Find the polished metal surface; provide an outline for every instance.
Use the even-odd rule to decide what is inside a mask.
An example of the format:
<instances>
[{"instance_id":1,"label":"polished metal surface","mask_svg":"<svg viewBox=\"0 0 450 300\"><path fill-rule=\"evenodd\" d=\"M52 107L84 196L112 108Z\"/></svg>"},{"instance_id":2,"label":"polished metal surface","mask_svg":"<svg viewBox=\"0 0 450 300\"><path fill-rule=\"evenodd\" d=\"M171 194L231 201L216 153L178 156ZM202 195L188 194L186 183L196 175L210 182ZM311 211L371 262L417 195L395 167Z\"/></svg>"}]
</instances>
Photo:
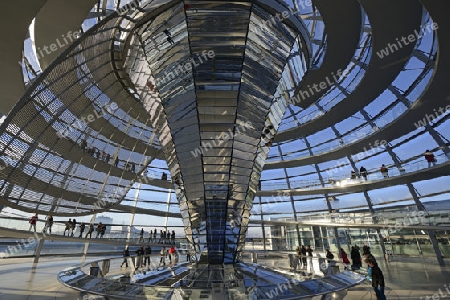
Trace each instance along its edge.
<instances>
[{"instance_id":1,"label":"polished metal surface","mask_svg":"<svg viewBox=\"0 0 450 300\"><path fill-rule=\"evenodd\" d=\"M140 25L130 43L133 54L125 59L125 65L130 75L138 70L146 76L147 83L141 76L130 76L158 131L171 174L175 181L177 196L187 235L198 255L206 255L209 263L232 263L237 261L243 246L254 196L267 153L287 105L286 98L271 96L299 83L306 70L306 60L301 37L258 5L244 2L235 3L190 1L188 5L179 4ZM268 23L264 21L273 18L274 22Z\"/></svg>"},{"instance_id":2,"label":"polished metal surface","mask_svg":"<svg viewBox=\"0 0 450 300\"><path fill-rule=\"evenodd\" d=\"M311 278L305 272L293 273L282 270L272 269L261 265L241 263L230 265L180 263L166 267L149 268L145 267L135 270L133 262L137 262L139 258L133 257L129 259L133 271L129 272L120 267L123 259L108 259L91 262L87 264L66 269L58 273L58 280L66 286L91 294L112 297L112 299L234 299L310 299L314 296L325 295L332 295L337 296L342 291L346 294L345 290L359 284L365 280L365 276L351 271L345 270L337 274Z\"/></svg>"}]
</instances>

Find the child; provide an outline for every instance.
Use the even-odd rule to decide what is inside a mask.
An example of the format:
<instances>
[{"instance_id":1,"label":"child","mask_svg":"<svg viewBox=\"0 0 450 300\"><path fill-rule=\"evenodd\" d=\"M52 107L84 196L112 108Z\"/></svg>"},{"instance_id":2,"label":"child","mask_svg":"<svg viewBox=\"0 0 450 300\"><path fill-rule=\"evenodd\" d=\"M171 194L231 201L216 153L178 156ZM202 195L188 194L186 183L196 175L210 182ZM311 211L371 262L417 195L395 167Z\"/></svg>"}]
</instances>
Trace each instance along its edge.
<instances>
[{"instance_id":1,"label":"child","mask_svg":"<svg viewBox=\"0 0 450 300\"><path fill-rule=\"evenodd\" d=\"M384 290L385 286L384 277L382 272L378 265L374 260L370 259L368 261L368 265L371 267L372 271L372 286L375 292L377 299L378 300L386 300L386 298L384 294Z\"/></svg>"}]
</instances>

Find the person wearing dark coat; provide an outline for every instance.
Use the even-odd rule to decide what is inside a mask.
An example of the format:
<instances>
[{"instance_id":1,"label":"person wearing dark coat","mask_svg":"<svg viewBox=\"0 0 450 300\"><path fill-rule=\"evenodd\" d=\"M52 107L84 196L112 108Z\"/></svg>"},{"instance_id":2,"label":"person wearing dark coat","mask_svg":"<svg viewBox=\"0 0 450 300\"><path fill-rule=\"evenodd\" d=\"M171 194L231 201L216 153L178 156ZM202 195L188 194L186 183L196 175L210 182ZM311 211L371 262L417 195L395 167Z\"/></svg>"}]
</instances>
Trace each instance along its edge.
<instances>
[{"instance_id":1,"label":"person wearing dark coat","mask_svg":"<svg viewBox=\"0 0 450 300\"><path fill-rule=\"evenodd\" d=\"M128 258L130 255L129 250L128 246L123 252L123 257L124 259L121 265L122 268L123 264L126 264L127 269L128 267Z\"/></svg>"},{"instance_id":2,"label":"person wearing dark coat","mask_svg":"<svg viewBox=\"0 0 450 300\"><path fill-rule=\"evenodd\" d=\"M372 286L375 292L377 299L378 300L386 300L386 297L384 293L385 285L384 277L382 272L377 263L371 259L368 260L368 264L372 269Z\"/></svg>"},{"instance_id":3,"label":"person wearing dark coat","mask_svg":"<svg viewBox=\"0 0 450 300\"><path fill-rule=\"evenodd\" d=\"M359 251L356 245L354 246L352 246L351 255L352 262L355 269L359 269L361 266L361 256Z\"/></svg>"},{"instance_id":4,"label":"person wearing dark coat","mask_svg":"<svg viewBox=\"0 0 450 300\"><path fill-rule=\"evenodd\" d=\"M370 253L370 247L365 243L364 242L363 249L363 255L367 253Z\"/></svg>"},{"instance_id":5,"label":"person wearing dark coat","mask_svg":"<svg viewBox=\"0 0 450 300\"><path fill-rule=\"evenodd\" d=\"M142 266L143 262L143 258L144 252L143 246L142 246L137 250L136 251L136 255L137 255L135 259L136 259L136 261L135 265L136 269Z\"/></svg>"},{"instance_id":6,"label":"person wearing dark coat","mask_svg":"<svg viewBox=\"0 0 450 300\"><path fill-rule=\"evenodd\" d=\"M150 265L150 256L152 252L151 248L148 244L144 250L144 260L143 265L146 266L147 264Z\"/></svg>"},{"instance_id":7,"label":"person wearing dark coat","mask_svg":"<svg viewBox=\"0 0 450 300\"><path fill-rule=\"evenodd\" d=\"M306 269L307 264L306 255L306 249L304 245L302 245L300 250L301 254L302 263L302 267Z\"/></svg>"}]
</instances>

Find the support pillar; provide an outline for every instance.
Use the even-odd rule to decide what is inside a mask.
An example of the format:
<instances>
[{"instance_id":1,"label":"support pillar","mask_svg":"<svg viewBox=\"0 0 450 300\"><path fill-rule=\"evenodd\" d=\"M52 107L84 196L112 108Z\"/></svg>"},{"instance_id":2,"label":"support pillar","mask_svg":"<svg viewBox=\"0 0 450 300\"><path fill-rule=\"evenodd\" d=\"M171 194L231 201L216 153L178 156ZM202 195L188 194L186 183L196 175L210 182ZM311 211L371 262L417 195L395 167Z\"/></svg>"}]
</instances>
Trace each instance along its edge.
<instances>
[{"instance_id":1,"label":"support pillar","mask_svg":"<svg viewBox=\"0 0 450 300\"><path fill-rule=\"evenodd\" d=\"M37 241L39 241L37 246L36 247L34 258L33 264L34 263L38 263L40 256L41 251L44 243L46 239L42 238Z\"/></svg>"},{"instance_id":2,"label":"support pillar","mask_svg":"<svg viewBox=\"0 0 450 300\"><path fill-rule=\"evenodd\" d=\"M440 266L445 266L445 264L442 253L439 247L435 233L433 230L427 230L428 234L437 258L438 262ZM421 202L418 196L416 191L411 183L408 183L407 186L416 204L419 211L425 211L425 208Z\"/></svg>"},{"instance_id":3,"label":"support pillar","mask_svg":"<svg viewBox=\"0 0 450 300\"><path fill-rule=\"evenodd\" d=\"M334 229L334 231L336 242L337 247L338 251L339 254L340 252L341 246L339 238L338 229L337 227L332 228Z\"/></svg>"}]
</instances>

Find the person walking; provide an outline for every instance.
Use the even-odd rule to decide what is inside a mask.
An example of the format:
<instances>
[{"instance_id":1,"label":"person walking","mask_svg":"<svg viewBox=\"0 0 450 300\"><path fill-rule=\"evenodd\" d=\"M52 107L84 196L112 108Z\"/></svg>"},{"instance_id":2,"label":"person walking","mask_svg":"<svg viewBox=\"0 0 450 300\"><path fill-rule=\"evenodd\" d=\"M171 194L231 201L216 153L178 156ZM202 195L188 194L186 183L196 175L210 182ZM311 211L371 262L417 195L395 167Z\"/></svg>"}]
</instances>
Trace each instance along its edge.
<instances>
[{"instance_id":1,"label":"person walking","mask_svg":"<svg viewBox=\"0 0 450 300\"><path fill-rule=\"evenodd\" d=\"M384 293L385 285L384 277L382 272L378 265L375 261L370 258L369 257L368 264L372 269L372 286L375 292L377 299L378 300L386 300L386 297Z\"/></svg>"},{"instance_id":2,"label":"person walking","mask_svg":"<svg viewBox=\"0 0 450 300\"><path fill-rule=\"evenodd\" d=\"M89 234L89 238L92 238L92 233L94 230L94 225L92 224L90 224L89 229L85 237L86 238L87 238Z\"/></svg>"},{"instance_id":3,"label":"person walking","mask_svg":"<svg viewBox=\"0 0 450 300\"><path fill-rule=\"evenodd\" d=\"M82 235L85 229L85 224L83 221L80 225L80 233L78 237L78 238L82 238Z\"/></svg>"},{"instance_id":4,"label":"person walking","mask_svg":"<svg viewBox=\"0 0 450 300\"><path fill-rule=\"evenodd\" d=\"M65 229L63 233L64 237L67 230L68 233L68 237L69 235L72 224L72 221L70 217L69 219L65 224Z\"/></svg>"},{"instance_id":5,"label":"person walking","mask_svg":"<svg viewBox=\"0 0 450 300\"><path fill-rule=\"evenodd\" d=\"M53 219L52 215L48 215L46 219L45 227L44 228L43 233L46 234L48 229L49 234L53 233L51 231L53 224Z\"/></svg>"},{"instance_id":6,"label":"person walking","mask_svg":"<svg viewBox=\"0 0 450 300\"><path fill-rule=\"evenodd\" d=\"M153 243L156 243L157 239L157 230L155 227L153 234Z\"/></svg>"},{"instance_id":7,"label":"person walking","mask_svg":"<svg viewBox=\"0 0 450 300\"><path fill-rule=\"evenodd\" d=\"M75 233L77 223L76 219L73 219L71 227L71 235L69 236L73 237L74 235L74 231Z\"/></svg>"},{"instance_id":8,"label":"person walking","mask_svg":"<svg viewBox=\"0 0 450 300\"><path fill-rule=\"evenodd\" d=\"M436 164L436 159L434 155L431 151L427 149L425 153L424 152L424 156L426 160L428 163L428 167L431 167L431 165L435 166Z\"/></svg>"},{"instance_id":9,"label":"person walking","mask_svg":"<svg viewBox=\"0 0 450 300\"><path fill-rule=\"evenodd\" d=\"M114 161L114 166L117 167L118 167L119 159L117 156Z\"/></svg>"},{"instance_id":10,"label":"person walking","mask_svg":"<svg viewBox=\"0 0 450 300\"><path fill-rule=\"evenodd\" d=\"M343 263L344 264L349 265L350 263L350 261L348 259L347 253L345 252L343 248L341 248L340 251L341 256Z\"/></svg>"},{"instance_id":11,"label":"person walking","mask_svg":"<svg viewBox=\"0 0 450 300\"><path fill-rule=\"evenodd\" d=\"M123 264L126 264L126 268L128 268L128 258L130 255L129 251L129 247L125 247L127 248L123 251L123 263L122 261L121 267L123 267ZM91 225L93 229L93 225L91 223Z\"/></svg>"},{"instance_id":12,"label":"person walking","mask_svg":"<svg viewBox=\"0 0 450 300\"><path fill-rule=\"evenodd\" d=\"M36 214L29 219L30 228L29 226L29 230L30 232L33 227L34 232L36 232L36 226L38 219L38 214Z\"/></svg>"}]
</instances>

